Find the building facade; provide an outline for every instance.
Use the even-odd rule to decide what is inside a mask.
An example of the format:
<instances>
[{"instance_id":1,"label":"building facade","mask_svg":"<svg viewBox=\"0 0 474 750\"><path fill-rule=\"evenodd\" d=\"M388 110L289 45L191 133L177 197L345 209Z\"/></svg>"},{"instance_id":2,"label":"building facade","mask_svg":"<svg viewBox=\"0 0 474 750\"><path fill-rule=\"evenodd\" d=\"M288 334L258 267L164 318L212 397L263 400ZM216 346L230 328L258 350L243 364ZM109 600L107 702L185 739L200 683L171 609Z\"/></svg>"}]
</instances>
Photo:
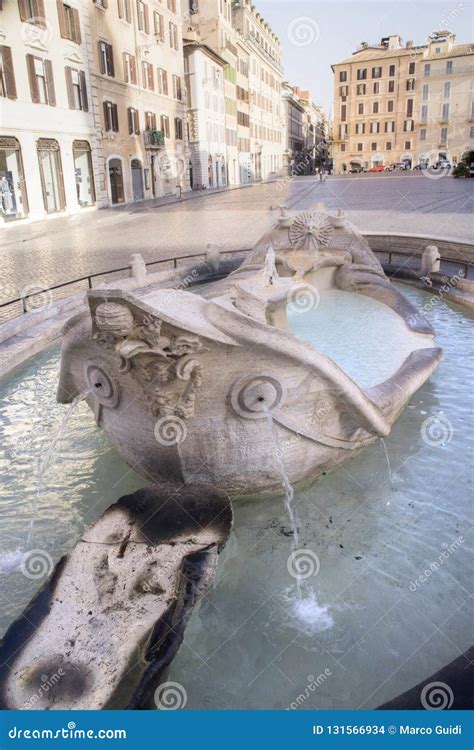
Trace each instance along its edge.
<instances>
[{"instance_id":1,"label":"building facade","mask_svg":"<svg viewBox=\"0 0 474 750\"><path fill-rule=\"evenodd\" d=\"M186 80L188 135L190 154L190 184L192 189L200 189L227 186L227 163L226 158L224 73L225 61L210 48L192 38L195 34L185 32L184 49L185 76Z\"/></svg>"},{"instance_id":2,"label":"building facade","mask_svg":"<svg viewBox=\"0 0 474 750\"><path fill-rule=\"evenodd\" d=\"M383 38L380 45L369 46L366 42L350 57L332 66L334 77L334 113L332 154L335 171L340 173L403 163L411 168L418 164L432 164L444 158L457 162L466 150L473 147L473 75L474 45L455 45L455 36L448 32L434 32L424 46L415 46L409 40L404 47L398 35Z\"/></svg>"},{"instance_id":3,"label":"building facade","mask_svg":"<svg viewBox=\"0 0 474 750\"><path fill-rule=\"evenodd\" d=\"M100 143L102 162L100 166L101 205L114 205L180 193L189 189L189 156L186 138L186 106L182 31L183 19L180 0L153 1L133 0L94 0L91 15L92 102Z\"/></svg>"},{"instance_id":4,"label":"building facade","mask_svg":"<svg viewBox=\"0 0 474 750\"><path fill-rule=\"evenodd\" d=\"M1 4L0 16L0 218L3 223L25 218L37 219L62 213L76 213L96 206L97 196L96 179L99 161L93 114L91 108L91 76L89 66L88 47L90 39L90 24L88 4L72 0L68 3L19 0Z\"/></svg>"}]
</instances>

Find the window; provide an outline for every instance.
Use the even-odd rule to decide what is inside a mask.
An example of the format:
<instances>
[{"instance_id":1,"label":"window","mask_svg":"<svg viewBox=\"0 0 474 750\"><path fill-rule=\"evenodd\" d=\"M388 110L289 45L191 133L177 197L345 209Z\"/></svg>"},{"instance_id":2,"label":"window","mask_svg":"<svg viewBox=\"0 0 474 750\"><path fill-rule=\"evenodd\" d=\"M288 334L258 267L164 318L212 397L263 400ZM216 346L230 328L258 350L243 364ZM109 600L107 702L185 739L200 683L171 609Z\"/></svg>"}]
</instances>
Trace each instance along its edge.
<instances>
[{"instance_id":1,"label":"window","mask_svg":"<svg viewBox=\"0 0 474 750\"><path fill-rule=\"evenodd\" d=\"M157 38L163 43L165 39L164 24L164 19L161 13L154 11L153 17L154 25L154 33Z\"/></svg>"},{"instance_id":2,"label":"window","mask_svg":"<svg viewBox=\"0 0 474 750\"><path fill-rule=\"evenodd\" d=\"M138 81L137 80L137 76L136 61L134 56L128 53L123 52L123 56L124 78L125 82L130 83L136 85Z\"/></svg>"},{"instance_id":3,"label":"window","mask_svg":"<svg viewBox=\"0 0 474 750\"><path fill-rule=\"evenodd\" d=\"M168 95L168 80L167 71L161 68L157 68L157 78L158 92L159 94Z\"/></svg>"},{"instance_id":4,"label":"window","mask_svg":"<svg viewBox=\"0 0 474 750\"><path fill-rule=\"evenodd\" d=\"M446 127L442 127L440 133L440 144L443 145L447 145L447 138L448 130Z\"/></svg>"},{"instance_id":5,"label":"window","mask_svg":"<svg viewBox=\"0 0 474 750\"><path fill-rule=\"evenodd\" d=\"M389 66L389 77L394 77L395 75L395 64L394 66L393 64Z\"/></svg>"},{"instance_id":6,"label":"window","mask_svg":"<svg viewBox=\"0 0 474 750\"><path fill-rule=\"evenodd\" d=\"M428 63L427 62L424 66L424 76L429 78L431 70L431 65Z\"/></svg>"},{"instance_id":7,"label":"window","mask_svg":"<svg viewBox=\"0 0 474 750\"><path fill-rule=\"evenodd\" d=\"M450 105L446 103L442 105L442 111L441 118L443 122L445 122L449 120L449 111Z\"/></svg>"},{"instance_id":8,"label":"window","mask_svg":"<svg viewBox=\"0 0 474 750\"><path fill-rule=\"evenodd\" d=\"M182 119L178 117L177 116L174 120L175 128L175 139L178 140L182 140L183 138L183 126Z\"/></svg>"},{"instance_id":9,"label":"window","mask_svg":"<svg viewBox=\"0 0 474 750\"><path fill-rule=\"evenodd\" d=\"M345 145L344 143L340 145L340 150L341 152L345 152L346 148L346 143Z\"/></svg>"},{"instance_id":10,"label":"window","mask_svg":"<svg viewBox=\"0 0 474 750\"><path fill-rule=\"evenodd\" d=\"M428 105L422 105L421 110L420 116L420 120L422 123L426 123L427 122L428 112Z\"/></svg>"},{"instance_id":11,"label":"window","mask_svg":"<svg viewBox=\"0 0 474 750\"><path fill-rule=\"evenodd\" d=\"M31 98L34 103L48 104L52 106L56 106L56 100L51 60L44 60L29 54L26 56L30 88Z\"/></svg>"},{"instance_id":12,"label":"window","mask_svg":"<svg viewBox=\"0 0 474 750\"><path fill-rule=\"evenodd\" d=\"M387 105L387 111L389 112L393 112L394 110L394 100L388 100Z\"/></svg>"},{"instance_id":13,"label":"window","mask_svg":"<svg viewBox=\"0 0 474 750\"><path fill-rule=\"evenodd\" d=\"M341 118L339 118L343 121L346 121L346 113L347 109L346 105L342 105L341 108Z\"/></svg>"},{"instance_id":14,"label":"window","mask_svg":"<svg viewBox=\"0 0 474 750\"><path fill-rule=\"evenodd\" d=\"M405 150L410 150L411 148L411 141L405 141L405 145L404 146Z\"/></svg>"},{"instance_id":15,"label":"window","mask_svg":"<svg viewBox=\"0 0 474 750\"><path fill-rule=\"evenodd\" d=\"M142 76L143 88L147 90L154 91L154 82L153 67L149 62L142 61Z\"/></svg>"},{"instance_id":16,"label":"window","mask_svg":"<svg viewBox=\"0 0 474 750\"><path fill-rule=\"evenodd\" d=\"M367 69L365 68L361 69L358 69L357 72L357 80L365 80L367 77Z\"/></svg>"},{"instance_id":17,"label":"window","mask_svg":"<svg viewBox=\"0 0 474 750\"><path fill-rule=\"evenodd\" d=\"M409 132L413 131L414 127L414 121L411 119L407 119L409 120L405 120L404 125L404 130L405 132Z\"/></svg>"},{"instance_id":18,"label":"window","mask_svg":"<svg viewBox=\"0 0 474 750\"><path fill-rule=\"evenodd\" d=\"M347 80L347 71L340 71L339 76L339 81L342 82L346 82Z\"/></svg>"},{"instance_id":19,"label":"window","mask_svg":"<svg viewBox=\"0 0 474 750\"><path fill-rule=\"evenodd\" d=\"M340 124L339 127L339 138L342 139L346 139L347 135L347 124Z\"/></svg>"},{"instance_id":20,"label":"window","mask_svg":"<svg viewBox=\"0 0 474 750\"><path fill-rule=\"evenodd\" d=\"M160 120L160 128L166 138L170 137L169 117L165 115L161 115Z\"/></svg>"},{"instance_id":21,"label":"window","mask_svg":"<svg viewBox=\"0 0 474 750\"><path fill-rule=\"evenodd\" d=\"M453 61L447 61L446 66L446 73L449 74L453 73Z\"/></svg>"},{"instance_id":22,"label":"window","mask_svg":"<svg viewBox=\"0 0 474 750\"><path fill-rule=\"evenodd\" d=\"M104 41L99 41L98 45L99 49L99 54L100 70L101 74L111 76L109 77L114 77L115 74L114 69L113 50L112 45Z\"/></svg>"},{"instance_id":23,"label":"window","mask_svg":"<svg viewBox=\"0 0 474 750\"><path fill-rule=\"evenodd\" d=\"M137 0L137 10L138 26L139 30L145 33L149 34L149 29L148 8L146 4L141 0Z\"/></svg>"},{"instance_id":24,"label":"window","mask_svg":"<svg viewBox=\"0 0 474 750\"><path fill-rule=\"evenodd\" d=\"M406 106L406 114L408 118L411 118L413 115L413 99L407 99Z\"/></svg>"},{"instance_id":25,"label":"window","mask_svg":"<svg viewBox=\"0 0 474 750\"><path fill-rule=\"evenodd\" d=\"M378 114L379 110L379 102L375 101L377 102L373 102L372 111L373 114Z\"/></svg>"},{"instance_id":26,"label":"window","mask_svg":"<svg viewBox=\"0 0 474 750\"><path fill-rule=\"evenodd\" d=\"M169 22L169 30L170 48L177 50L179 49L178 38L178 28L176 24L172 22Z\"/></svg>"},{"instance_id":27,"label":"window","mask_svg":"<svg viewBox=\"0 0 474 750\"><path fill-rule=\"evenodd\" d=\"M132 107L127 108L128 124L128 130L130 135L134 134L138 135L140 133L139 120L139 114L138 110Z\"/></svg>"},{"instance_id":28,"label":"window","mask_svg":"<svg viewBox=\"0 0 474 750\"><path fill-rule=\"evenodd\" d=\"M17 94L11 49L12 48L5 46L0 46L0 96L9 98L10 99L17 99Z\"/></svg>"},{"instance_id":29,"label":"window","mask_svg":"<svg viewBox=\"0 0 474 750\"><path fill-rule=\"evenodd\" d=\"M19 0L18 4L19 8L20 16L21 21L25 21L41 27L46 28L45 12L44 7L44 0Z\"/></svg>"},{"instance_id":30,"label":"window","mask_svg":"<svg viewBox=\"0 0 474 750\"><path fill-rule=\"evenodd\" d=\"M415 72L415 62L410 62L408 71L409 75L413 75Z\"/></svg>"},{"instance_id":31,"label":"window","mask_svg":"<svg viewBox=\"0 0 474 750\"><path fill-rule=\"evenodd\" d=\"M104 101L103 105L104 113L104 123L105 131L119 132L119 127L117 105L109 101Z\"/></svg>"},{"instance_id":32,"label":"window","mask_svg":"<svg viewBox=\"0 0 474 750\"><path fill-rule=\"evenodd\" d=\"M67 4L62 2L57 2L60 31L60 34L62 38L68 39L78 44L81 44L81 36L79 15L79 11L75 8L73 8Z\"/></svg>"},{"instance_id":33,"label":"window","mask_svg":"<svg viewBox=\"0 0 474 750\"><path fill-rule=\"evenodd\" d=\"M28 215L28 204L20 143L13 137L3 137L0 143L0 172L3 176L3 193L2 204L4 221L12 221L22 218ZM8 190L5 184L5 180L8 185Z\"/></svg>"},{"instance_id":34,"label":"window","mask_svg":"<svg viewBox=\"0 0 474 750\"><path fill-rule=\"evenodd\" d=\"M176 0L167 0L167 6L169 10L173 13L176 13Z\"/></svg>"},{"instance_id":35,"label":"window","mask_svg":"<svg viewBox=\"0 0 474 750\"><path fill-rule=\"evenodd\" d=\"M385 126L384 128L386 133L395 131L395 122L393 121L387 121L386 123L385 121Z\"/></svg>"},{"instance_id":36,"label":"window","mask_svg":"<svg viewBox=\"0 0 474 750\"><path fill-rule=\"evenodd\" d=\"M95 192L93 172L91 152L90 144L86 141L79 141L77 140L73 142L73 156L76 186L77 199L79 206L83 207L95 204Z\"/></svg>"},{"instance_id":37,"label":"window","mask_svg":"<svg viewBox=\"0 0 474 750\"><path fill-rule=\"evenodd\" d=\"M372 70L372 78L381 78L382 76L382 67L373 67Z\"/></svg>"},{"instance_id":38,"label":"window","mask_svg":"<svg viewBox=\"0 0 474 750\"><path fill-rule=\"evenodd\" d=\"M341 97L344 97L348 95L348 86L340 86L339 91Z\"/></svg>"},{"instance_id":39,"label":"window","mask_svg":"<svg viewBox=\"0 0 474 750\"><path fill-rule=\"evenodd\" d=\"M373 94L379 94L380 92L380 83L378 82L374 82L373 85Z\"/></svg>"},{"instance_id":40,"label":"window","mask_svg":"<svg viewBox=\"0 0 474 750\"><path fill-rule=\"evenodd\" d=\"M411 91L415 89L415 79L413 78L408 78L406 82L406 89L407 91Z\"/></svg>"},{"instance_id":41,"label":"window","mask_svg":"<svg viewBox=\"0 0 474 750\"><path fill-rule=\"evenodd\" d=\"M358 84L357 87L357 95L365 95L366 93L366 84Z\"/></svg>"},{"instance_id":42,"label":"window","mask_svg":"<svg viewBox=\"0 0 474 750\"><path fill-rule=\"evenodd\" d=\"M357 146L357 151L363 151L363 145L362 143L358 143Z\"/></svg>"},{"instance_id":43,"label":"window","mask_svg":"<svg viewBox=\"0 0 474 750\"><path fill-rule=\"evenodd\" d=\"M364 134L365 130L365 123L356 123L355 130L356 134Z\"/></svg>"},{"instance_id":44,"label":"window","mask_svg":"<svg viewBox=\"0 0 474 750\"><path fill-rule=\"evenodd\" d=\"M451 88L451 83L449 82L445 82L443 88L443 97L447 99L450 98Z\"/></svg>"},{"instance_id":45,"label":"window","mask_svg":"<svg viewBox=\"0 0 474 750\"><path fill-rule=\"evenodd\" d=\"M420 140L424 141L425 139L426 141L426 129L422 128L424 129L420 129Z\"/></svg>"},{"instance_id":46,"label":"window","mask_svg":"<svg viewBox=\"0 0 474 750\"><path fill-rule=\"evenodd\" d=\"M389 80L388 85L388 91L389 93L393 93L395 90L395 81L393 80Z\"/></svg>"},{"instance_id":47,"label":"window","mask_svg":"<svg viewBox=\"0 0 474 750\"><path fill-rule=\"evenodd\" d=\"M392 149L392 144L389 140L389 142L386 142L386 150L388 151Z\"/></svg>"},{"instance_id":48,"label":"window","mask_svg":"<svg viewBox=\"0 0 474 750\"><path fill-rule=\"evenodd\" d=\"M376 142L372 142L371 145L371 150L373 151L377 151L377 144Z\"/></svg>"},{"instance_id":49,"label":"window","mask_svg":"<svg viewBox=\"0 0 474 750\"><path fill-rule=\"evenodd\" d=\"M469 134L469 138L472 139L474 139L474 126L470 126Z\"/></svg>"},{"instance_id":50,"label":"window","mask_svg":"<svg viewBox=\"0 0 474 750\"><path fill-rule=\"evenodd\" d=\"M43 198L45 211L49 214L64 210L65 206L65 195L60 150L57 140L41 138L37 142L37 149Z\"/></svg>"},{"instance_id":51,"label":"window","mask_svg":"<svg viewBox=\"0 0 474 750\"><path fill-rule=\"evenodd\" d=\"M422 90L422 100L424 101L428 101L429 97L429 84L424 84Z\"/></svg>"},{"instance_id":52,"label":"window","mask_svg":"<svg viewBox=\"0 0 474 750\"><path fill-rule=\"evenodd\" d=\"M172 79L173 83L173 94L174 98L180 101L182 100L182 89L181 78L173 73Z\"/></svg>"},{"instance_id":53,"label":"window","mask_svg":"<svg viewBox=\"0 0 474 750\"><path fill-rule=\"evenodd\" d=\"M85 75L84 71L79 71L66 65L65 69L67 93L68 95L69 108L79 110L88 111L88 101Z\"/></svg>"},{"instance_id":54,"label":"window","mask_svg":"<svg viewBox=\"0 0 474 750\"><path fill-rule=\"evenodd\" d=\"M359 103L358 106L358 113L359 115L363 115L364 113L364 105L363 103Z\"/></svg>"},{"instance_id":55,"label":"window","mask_svg":"<svg viewBox=\"0 0 474 750\"><path fill-rule=\"evenodd\" d=\"M131 0L117 0L118 6L118 12L119 18L126 20L129 23L131 23Z\"/></svg>"},{"instance_id":56,"label":"window","mask_svg":"<svg viewBox=\"0 0 474 750\"><path fill-rule=\"evenodd\" d=\"M148 131L152 130L156 130L156 114L151 112L145 112L145 130Z\"/></svg>"},{"instance_id":57,"label":"window","mask_svg":"<svg viewBox=\"0 0 474 750\"><path fill-rule=\"evenodd\" d=\"M380 123L378 122L372 122L370 125L370 132L373 133L379 133L380 129Z\"/></svg>"}]
</instances>

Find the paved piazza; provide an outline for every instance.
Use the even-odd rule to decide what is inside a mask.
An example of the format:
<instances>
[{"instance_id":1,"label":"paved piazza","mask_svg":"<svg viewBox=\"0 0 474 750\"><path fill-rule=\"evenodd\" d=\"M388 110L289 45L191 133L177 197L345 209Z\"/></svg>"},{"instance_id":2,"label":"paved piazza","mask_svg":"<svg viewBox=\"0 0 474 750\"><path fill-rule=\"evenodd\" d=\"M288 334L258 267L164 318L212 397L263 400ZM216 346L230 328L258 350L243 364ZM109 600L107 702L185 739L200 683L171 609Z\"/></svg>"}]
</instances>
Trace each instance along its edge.
<instances>
[{"instance_id":1,"label":"paved piazza","mask_svg":"<svg viewBox=\"0 0 474 750\"><path fill-rule=\"evenodd\" d=\"M147 262L202 251L210 241L227 250L251 247L274 219L270 206L284 203L290 208L306 209L321 200L330 208L343 208L358 228L364 230L419 233L448 238L471 240L474 180L455 179L447 175L434 179L422 174L364 174L329 177L323 184L315 177L286 180L208 195L160 207L136 204L125 209L108 209L86 214L7 226L0 232L0 246L2 261L1 302L17 297L30 285L47 287L89 274L126 266L132 252L140 252Z\"/></svg>"}]
</instances>

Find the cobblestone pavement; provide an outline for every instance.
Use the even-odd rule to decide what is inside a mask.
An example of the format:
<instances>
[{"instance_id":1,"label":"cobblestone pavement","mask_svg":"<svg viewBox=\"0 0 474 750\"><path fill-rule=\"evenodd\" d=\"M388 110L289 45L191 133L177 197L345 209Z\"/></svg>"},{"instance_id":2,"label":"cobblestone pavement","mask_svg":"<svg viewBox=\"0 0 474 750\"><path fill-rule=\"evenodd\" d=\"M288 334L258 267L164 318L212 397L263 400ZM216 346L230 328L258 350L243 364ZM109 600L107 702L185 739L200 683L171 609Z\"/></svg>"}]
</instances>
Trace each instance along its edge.
<instances>
[{"instance_id":1,"label":"cobblestone pavement","mask_svg":"<svg viewBox=\"0 0 474 750\"><path fill-rule=\"evenodd\" d=\"M140 204L123 209L110 209L67 217L61 217L29 224L7 225L0 234L0 250L2 261L2 276L0 282L0 301L4 302L21 295L28 285L47 287L85 275L128 265L131 252L141 252L146 261L200 252L212 241L227 250L251 247L274 219L270 206L285 203L291 208L305 209L322 200L331 209L343 208L358 228L364 230L421 233L448 238L472 240L472 219L474 180L456 180L447 175L433 180L422 174L366 174L362 175L332 176L322 183L316 178L301 178L270 183L195 198L181 202L158 207Z\"/></svg>"}]
</instances>

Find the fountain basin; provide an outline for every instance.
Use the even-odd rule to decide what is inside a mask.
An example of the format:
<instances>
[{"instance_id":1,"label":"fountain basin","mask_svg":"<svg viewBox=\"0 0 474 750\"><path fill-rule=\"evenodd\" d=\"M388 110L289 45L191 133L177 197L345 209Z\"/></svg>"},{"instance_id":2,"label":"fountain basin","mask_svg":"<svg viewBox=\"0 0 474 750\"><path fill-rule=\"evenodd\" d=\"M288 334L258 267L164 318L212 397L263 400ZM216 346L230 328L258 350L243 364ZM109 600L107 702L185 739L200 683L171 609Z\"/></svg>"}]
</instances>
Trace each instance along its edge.
<instances>
[{"instance_id":1,"label":"fountain basin","mask_svg":"<svg viewBox=\"0 0 474 750\"><path fill-rule=\"evenodd\" d=\"M362 236L339 215L331 216L320 207L293 217L289 228L277 222L235 272L195 294L175 289L146 289L133 294L118 290L91 290L88 295L90 312L74 317L64 328L61 374L57 400L64 403L87 386L93 391L87 402L116 447L130 465L156 481L197 481L214 484L235 496L274 491L281 483L273 461L272 438L265 416L270 412L275 423L289 480L294 483L313 477L352 456L378 438L387 436L410 397L434 371L441 357L431 326L390 282ZM379 329L399 353L381 381L363 388L323 351L291 330L291 312L300 313L301 295L317 307L322 293L333 292L369 300L385 320ZM343 331L334 330L333 336L344 344ZM381 359L384 354L374 349L372 359Z\"/></svg>"}]
</instances>

